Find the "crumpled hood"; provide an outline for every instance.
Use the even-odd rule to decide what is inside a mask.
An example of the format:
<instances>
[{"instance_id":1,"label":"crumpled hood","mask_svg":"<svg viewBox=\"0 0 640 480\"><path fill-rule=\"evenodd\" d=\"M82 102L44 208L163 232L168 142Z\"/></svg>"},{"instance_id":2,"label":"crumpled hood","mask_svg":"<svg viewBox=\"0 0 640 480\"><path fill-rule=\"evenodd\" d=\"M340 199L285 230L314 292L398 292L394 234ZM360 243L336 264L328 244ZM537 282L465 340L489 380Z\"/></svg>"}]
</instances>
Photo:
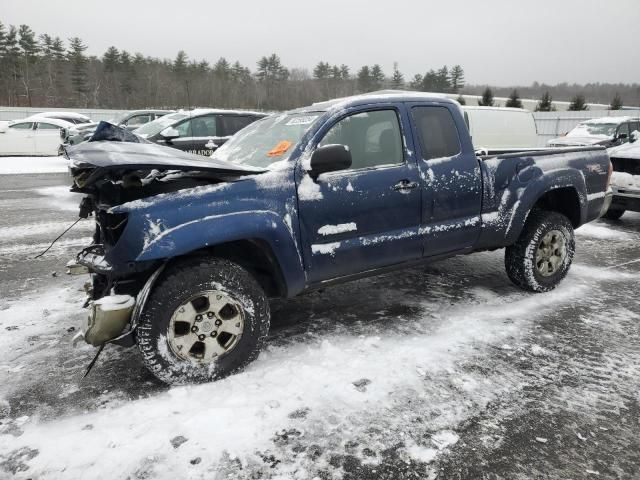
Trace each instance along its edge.
<instances>
[{"instance_id":1,"label":"crumpled hood","mask_svg":"<svg viewBox=\"0 0 640 480\"><path fill-rule=\"evenodd\" d=\"M607 137L570 137L567 136L555 138L548 143L551 145L582 146L585 146L601 144L605 145L611 142L613 138Z\"/></svg>"},{"instance_id":2,"label":"crumpled hood","mask_svg":"<svg viewBox=\"0 0 640 480\"><path fill-rule=\"evenodd\" d=\"M246 174L262 172L266 170L247 166L236 165L232 163L187 153L179 150L151 143L137 143L110 141L90 141L66 148L67 155L71 162L71 169L83 169L100 168L130 170L149 169L217 172L227 174Z\"/></svg>"}]
</instances>

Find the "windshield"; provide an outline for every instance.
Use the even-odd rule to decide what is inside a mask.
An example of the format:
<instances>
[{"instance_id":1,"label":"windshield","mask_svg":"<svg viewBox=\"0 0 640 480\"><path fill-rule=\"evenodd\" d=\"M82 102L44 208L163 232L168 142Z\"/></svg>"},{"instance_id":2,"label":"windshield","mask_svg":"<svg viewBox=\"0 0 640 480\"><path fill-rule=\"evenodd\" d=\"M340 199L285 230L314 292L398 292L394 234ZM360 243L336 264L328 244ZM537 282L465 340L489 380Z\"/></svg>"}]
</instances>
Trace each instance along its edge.
<instances>
[{"instance_id":1,"label":"windshield","mask_svg":"<svg viewBox=\"0 0 640 480\"><path fill-rule=\"evenodd\" d=\"M591 136L604 137L613 137L619 124L613 123L582 123L577 126L566 135L569 137L587 137Z\"/></svg>"},{"instance_id":2,"label":"windshield","mask_svg":"<svg viewBox=\"0 0 640 480\"><path fill-rule=\"evenodd\" d=\"M253 123L240 131L229 140L212 155L213 158L234 163L264 168L275 162L288 159L291 153L302 137L320 115L320 112L275 115Z\"/></svg>"},{"instance_id":3,"label":"windshield","mask_svg":"<svg viewBox=\"0 0 640 480\"><path fill-rule=\"evenodd\" d=\"M159 133L166 128L172 125L178 121L187 118L189 115L185 113L173 113L162 117L146 124L135 130L135 133L142 136L147 137L153 136Z\"/></svg>"}]
</instances>

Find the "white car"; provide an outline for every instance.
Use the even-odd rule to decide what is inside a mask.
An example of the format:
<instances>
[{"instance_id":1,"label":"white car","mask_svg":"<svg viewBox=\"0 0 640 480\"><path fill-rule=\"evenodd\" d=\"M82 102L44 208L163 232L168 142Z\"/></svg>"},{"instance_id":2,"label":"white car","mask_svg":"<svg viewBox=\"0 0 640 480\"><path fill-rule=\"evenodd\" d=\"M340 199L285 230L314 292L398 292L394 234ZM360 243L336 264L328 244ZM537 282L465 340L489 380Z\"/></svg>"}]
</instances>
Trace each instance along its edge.
<instances>
[{"instance_id":1,"label":"white car","mask_svg":"<svg viewBox=\"0 0 640 480\"><path fill-rule=\"evenodd\" d=\"M61 130L73 127L74 124L64 120L37 116L33 116L22 120L12 122L7 125L0 125L0 155L6 156L11 155L21 155L40 156L57 155L61 154L61 147L62 143Z\"/></svg>"},{"instance_id":2,"label":"white car","mask_svg":"<svg viewBox=\"0 0 640 480\"><path fill-rule=\"evenodd\" d=\"M52 119L63 120L73 124L79 125L83 124L92 123L92 120L88 116L81 114L73 112L68 112L63 111L59 112L43 112L35 114L21 120L23 121L28 120L36 120L45 118L48 119Z\"/></svg>"}]
</instances>

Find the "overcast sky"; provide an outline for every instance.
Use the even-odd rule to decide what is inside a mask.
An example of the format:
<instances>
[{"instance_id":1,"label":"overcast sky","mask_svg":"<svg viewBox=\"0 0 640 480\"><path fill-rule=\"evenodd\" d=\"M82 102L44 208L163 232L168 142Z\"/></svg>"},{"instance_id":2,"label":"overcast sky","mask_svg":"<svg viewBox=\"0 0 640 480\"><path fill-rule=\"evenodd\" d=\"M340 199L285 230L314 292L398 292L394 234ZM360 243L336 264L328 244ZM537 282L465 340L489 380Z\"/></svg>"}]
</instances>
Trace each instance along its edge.
<instances>
[{"instance_id":1,"label":"overcast sky","mask_svg":"<svg viewBox=\"0 0 640 480\"><path fill-rule=\"evenodd\" d=\"M379 63L388 74L396 61L406 78L443 65L459 64L464 67L468 84L528 85L532 82L640 82L640 0L354 0L125 0L112 0L100 3L90 0L0 0L0 20L5 24L29 24L38 34L47 33L65 38L79 35L89 46L88 54L101 55L108 46L162 58L172 58L183 48L192 59L214 61L222 55L232 61L237 60L254 70L258 57L277 52L287 67L312 68L319 60L349 65L353 71L365 64Z\"/></svg>"}]
</instances>

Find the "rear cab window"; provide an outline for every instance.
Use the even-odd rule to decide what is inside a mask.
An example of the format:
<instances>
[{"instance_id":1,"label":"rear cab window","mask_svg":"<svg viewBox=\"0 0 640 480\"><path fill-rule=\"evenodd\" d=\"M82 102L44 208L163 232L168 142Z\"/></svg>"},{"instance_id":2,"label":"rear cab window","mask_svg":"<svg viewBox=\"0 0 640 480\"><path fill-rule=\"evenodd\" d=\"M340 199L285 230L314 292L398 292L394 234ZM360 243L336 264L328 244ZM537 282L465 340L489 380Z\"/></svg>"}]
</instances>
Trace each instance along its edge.
<instances>
[{"instance_id":1,"label":"rear cab window","mask_svg":"<svg viewBox=\"0 0 640 480\"><path fill-rule=\"evenodd\" d=\"M461 152L461 147L459 135L453 116L448 108L439 106L416 106L411 109L411 114L418 136L422 157L425 160L453 157Z\"/></svg>"}]
</instances>

